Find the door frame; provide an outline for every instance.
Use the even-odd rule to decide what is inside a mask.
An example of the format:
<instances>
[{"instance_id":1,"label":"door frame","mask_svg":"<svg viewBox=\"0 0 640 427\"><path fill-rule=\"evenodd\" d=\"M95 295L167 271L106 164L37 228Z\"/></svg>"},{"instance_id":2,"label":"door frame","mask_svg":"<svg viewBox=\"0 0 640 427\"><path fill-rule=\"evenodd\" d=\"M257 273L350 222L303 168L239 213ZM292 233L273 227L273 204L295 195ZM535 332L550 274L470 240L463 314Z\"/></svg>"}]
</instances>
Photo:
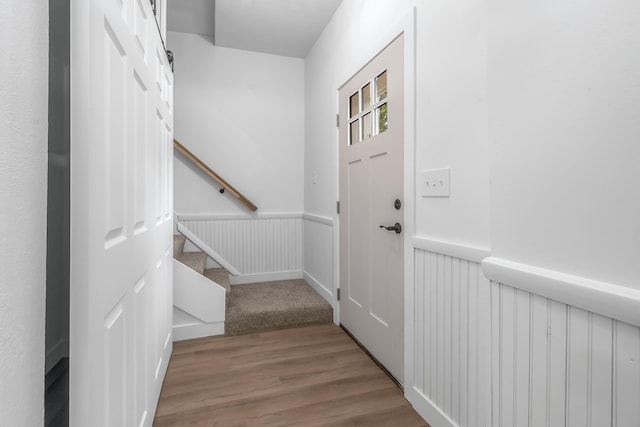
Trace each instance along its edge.
<instances>
[{"instance_id":1,"label":"door frame","mask_svg":"<svg viewBox=\"0 0 640 427\"><path fill-rule=\"evenodd\" d=\"M417 11L413 6L403 17L383 28L379 38L368 44L359 47L362 48L366 46L367 50L363 57L367 59L359 63L356 69L351 69L340 81L344 82L336 89L336 112L339 113L340 99L339 91L346 84L361 70L400 35L404 33L404 50L403 54L404 70L404 130L403 153L404 175L403 179L404 193L403 245L404 249L404 377L405 396L409 390L413 390L413 386L414 312L413 302L414 288L414 250L413 241L416 219L416 161L415 157L416 147L416 21ZM340 254L339 250L340 234L340 215L336 215L333 240L334 254L334 270L335 296L340 286ZM336 200L339 200L340 181L339 176L339 128L336 127L335 163L336 167ZM340 324L340 301L337 301L334 310L334 321Z\"/></svg>"}]
</instances>

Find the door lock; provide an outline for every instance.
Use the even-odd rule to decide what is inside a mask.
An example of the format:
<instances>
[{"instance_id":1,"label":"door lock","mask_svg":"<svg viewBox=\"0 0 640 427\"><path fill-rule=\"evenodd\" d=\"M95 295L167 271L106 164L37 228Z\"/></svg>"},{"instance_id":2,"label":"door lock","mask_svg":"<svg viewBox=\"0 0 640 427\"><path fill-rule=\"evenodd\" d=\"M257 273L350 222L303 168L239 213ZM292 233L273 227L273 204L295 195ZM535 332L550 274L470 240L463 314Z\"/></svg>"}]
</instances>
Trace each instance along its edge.
<instances>
[{"instance_id":1,"label":"door lock","mask_svg":"<svg viewBox=\"0 0 640 427\"><path fill-rule=\"evenodd\" d=\"M398 223L393 224L395 225L389 226L380 225L379 228L383 228L389 231L393 231L397 234L400 234L402 230L401 224L399 223Z\"/></svg>"}]
</instances>

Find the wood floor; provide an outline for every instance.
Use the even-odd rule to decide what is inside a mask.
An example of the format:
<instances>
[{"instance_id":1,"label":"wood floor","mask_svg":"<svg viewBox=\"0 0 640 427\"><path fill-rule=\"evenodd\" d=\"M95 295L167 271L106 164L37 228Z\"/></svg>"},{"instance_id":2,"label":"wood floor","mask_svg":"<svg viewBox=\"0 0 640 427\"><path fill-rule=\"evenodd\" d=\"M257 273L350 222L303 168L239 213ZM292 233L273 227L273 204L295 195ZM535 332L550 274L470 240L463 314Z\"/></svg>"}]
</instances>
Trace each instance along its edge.
<instances>
[{"instance_id":1,"label":"wood floor","mask_svg":"<svg viewBox=\"0 0 640 427\"><path fill-rule=\"evenodd\" d=\"M173 353L163 387L154 423L155 427L172 426L378 426L401 427L428 426L412 408L395 385L357 345L337 326L329 324L229 337L215 337L174 343Z\"/></svg>"}]
</instances>

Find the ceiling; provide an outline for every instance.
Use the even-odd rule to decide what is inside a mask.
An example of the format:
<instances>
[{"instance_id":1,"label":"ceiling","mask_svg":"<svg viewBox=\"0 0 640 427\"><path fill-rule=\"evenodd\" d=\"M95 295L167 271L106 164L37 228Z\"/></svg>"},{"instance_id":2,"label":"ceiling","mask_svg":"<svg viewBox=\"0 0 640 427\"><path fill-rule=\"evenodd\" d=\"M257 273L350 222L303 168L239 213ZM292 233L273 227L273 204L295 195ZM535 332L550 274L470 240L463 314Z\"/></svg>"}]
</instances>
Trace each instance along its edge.
<instances>
[{"instance_id":1,"label":"ceiling","mask_svg":"<svg viewBox=\"0 0 640 427\"><path fill-rule=\"evenodd\" d=\"M342 0L168 0L168 30L205 35L213 38L217 46L233 48L293 57L304 58L331 18Z\"/></svg>"}]
</instances>

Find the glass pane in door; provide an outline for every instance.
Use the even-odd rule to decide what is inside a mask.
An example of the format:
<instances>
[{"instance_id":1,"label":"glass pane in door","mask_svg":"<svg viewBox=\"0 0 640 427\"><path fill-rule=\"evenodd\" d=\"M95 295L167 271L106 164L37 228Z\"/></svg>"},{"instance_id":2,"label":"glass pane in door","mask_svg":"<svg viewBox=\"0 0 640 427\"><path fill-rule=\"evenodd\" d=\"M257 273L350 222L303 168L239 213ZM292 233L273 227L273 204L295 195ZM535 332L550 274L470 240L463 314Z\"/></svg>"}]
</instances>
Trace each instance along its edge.
<instances>
[{"instance_id":1,"label":"glass pane in door","mask_svg":"<svg viewBox=\"0 0 640 427\"><path fill-rule=\"evenodd\" d=\"M359 112L359 93L357 92L350 97L349 107L350 105L349 112L349 117L352 118L358 114Z\"/></svg>"},{"instance_id":2,"label":"glass pane in door","mask_svg":"<svg viewBox=\"0 0 640 427\"><path fill-rule=\"evenodd\" d=\"M364 112L367 109L371 106L371 84L369 83L363 87L362 90L362 108Z\"/></svg>"},{"instance_id":3,"label":"glass pane in door","mask_svg":"<svg viewBox=\"0 0 640 427\"><path fill-rule=\"evenodd\" d=\"M363 116L362 140L366 140L372 136L373 129L372 124L372 113L370 112Z\"/></svg>"},{"instance_id":4,"label":"glass pane in door","mask_svg":"<svg viewBox=\"0 0 640 427\"><path fill-rule=\"evenodd\" d=\"M386 70L378 76L375 80L376 88L376 102L383 100L387 97L387 72Z\"/></svg>"},{"instance_id":5,"label":"glass pane in door","mask_svg":"<svg viewBox=\"0 0 640 427\"><path fill-rule=\"evenodd\" d=\"M388 128L388 122L387 103L383 103L380 107L376 108L377 133L385 132Z\"/></svg>"},{"instance_id":6,"label":"glass pane in door","mask_svg":"<svg viewBox=\"0 0 640 427\"><path fill-rule=\"evenodd\" d=\"M360 133L359 124L359 120L355 119L357 120L353 121L350 125L349 140L349 145L352 145L358 143L360 139L359 140Z\"/></svg>"}]
</instances>

